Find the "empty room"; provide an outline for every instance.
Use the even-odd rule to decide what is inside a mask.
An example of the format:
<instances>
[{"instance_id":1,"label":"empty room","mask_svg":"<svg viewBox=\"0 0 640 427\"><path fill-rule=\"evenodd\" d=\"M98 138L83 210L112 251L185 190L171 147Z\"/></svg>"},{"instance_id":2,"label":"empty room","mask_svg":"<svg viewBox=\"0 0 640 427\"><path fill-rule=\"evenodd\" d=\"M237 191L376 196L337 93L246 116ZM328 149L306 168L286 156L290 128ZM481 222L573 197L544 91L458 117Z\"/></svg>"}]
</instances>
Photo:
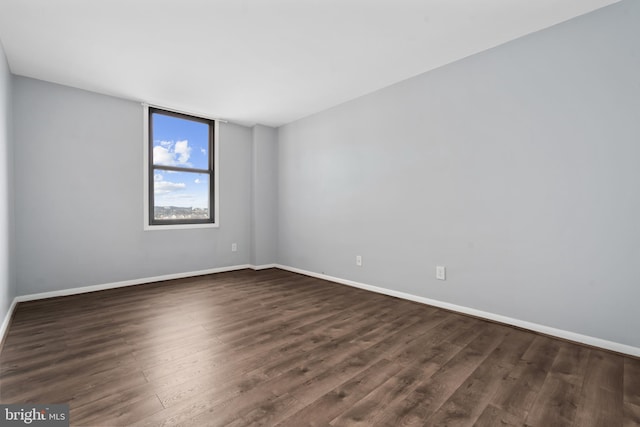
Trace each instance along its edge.
<instances>
[{"instance_id":1,"label":"empty room","mask_svg":"<svg viewBox=\"0 0 640 427\"><path fill-rule=\"evenodd\" d=\"M503 0L493 1L381 0L311 1L251 0L0 0L0 426L603 426L640 426L640 4L637 0Z\"/></svg>"}]
</instances>

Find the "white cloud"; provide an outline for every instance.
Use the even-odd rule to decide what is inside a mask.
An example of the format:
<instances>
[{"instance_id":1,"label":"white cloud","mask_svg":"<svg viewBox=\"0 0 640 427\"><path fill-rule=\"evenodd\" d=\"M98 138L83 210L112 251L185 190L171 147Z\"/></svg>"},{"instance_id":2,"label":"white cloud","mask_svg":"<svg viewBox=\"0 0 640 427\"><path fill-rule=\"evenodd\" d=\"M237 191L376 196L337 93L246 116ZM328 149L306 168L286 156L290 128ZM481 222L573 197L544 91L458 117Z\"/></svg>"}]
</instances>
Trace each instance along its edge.
<instances>
[{"instance_id":1,"label":"white cloud","mask_svg":"<svg viewBox=\"0 0 640 427\"><path fill-rule=\"evenodd\" d=\"M153 163L163 165L174 165L174 154L170 153L168 149L164 147L160 146L153 146Z\"/></svg>"},{"instance_id":2,"label":"white cloud","mask_svg":"<svg viewBox=\"0 0 640 427\"><path fill-rule=\"evenodd\" d=\"M207 152L206 149L202 148L200 150L203 155L206 155Z\"/></svg>"},{"instance_id":3,"label":"white cloud","mask_svg":"<svg viewBox=\"0 0 640 427\"><path fill-rule=\"evenodd\" d=\"M186 183L177 183L166 181L155 181L154 186L154 194L160 195L161 194L167 194L176 191L184 190L186 187Z\"/></svg>"},{"instance_id":4,"label":"white cloud","mask_svg":"<svg viewBox=\"0 0 640 427\"><path fill-rule=\"evenodd\" d=\"M185 165L189 161L191 149L188 144L188 140L182 140L175 143L174 151L178 157L177 162Z\"/></svg>"},{"instance_id":5,"label":"white cloud","mask_svg":"<svg viewBox=\"0 0 640 427\"><path fill-rule=\"evenodd\" d=\"M173 171L163 171L163 174L154 174L154 206L171 206L194 207L204 208L208 206L208 197L206 193L206 187L191 185L191 178L173 176L168 178L173 178L180 182L165 181L164 176ZM204 178L195 178L195 183L206 183L206 177Z\"/></svg>"},{"instance_id":6,"label":"white cloud","mask_svg":"<svg viewBox=\"0 0 640 427\"><path fill-rule=\"evenodd\" d=\"M199 184L202 182L199 178L196 178L194 181L194 183Z\"/></svg>"},{"instance_id":7,"label":"white cloud","mask_svg":"<svg viewBox=\"0 0 640 427\"><path fill-rule=\"evenodd\" d=\"M153 150L153 163L158 165L175 166L192 166L189 162L191 150L188 140L183 140L175 142L172 141L163 141L155 142L161 145L154 145Z\"/></svg>"}]
</instances>

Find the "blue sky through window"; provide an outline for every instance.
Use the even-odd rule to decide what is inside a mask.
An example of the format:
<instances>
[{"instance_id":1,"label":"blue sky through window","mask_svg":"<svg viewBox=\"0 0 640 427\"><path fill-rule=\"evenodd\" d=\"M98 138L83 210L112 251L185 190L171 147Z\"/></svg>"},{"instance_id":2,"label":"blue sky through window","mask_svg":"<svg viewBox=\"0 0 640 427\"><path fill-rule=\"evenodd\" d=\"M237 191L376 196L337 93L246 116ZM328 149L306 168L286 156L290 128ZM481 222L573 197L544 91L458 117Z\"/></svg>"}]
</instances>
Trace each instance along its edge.
<instances>
[{"instance_id":1,"label":"blue sky through window","mask_svg":"<svg viewBox=\"0 0 640 427\"><path fill-rule=\"evenodd\" d=\"M153 113L153 165L160 165L202 169L207 169L209 165L209 124L180 118L163 114ZM153 175L154 185L154 206L171 206L201 208L209 208L209 175L195 172L182 172L154 169Z\"/></svg>"}]
</instances>

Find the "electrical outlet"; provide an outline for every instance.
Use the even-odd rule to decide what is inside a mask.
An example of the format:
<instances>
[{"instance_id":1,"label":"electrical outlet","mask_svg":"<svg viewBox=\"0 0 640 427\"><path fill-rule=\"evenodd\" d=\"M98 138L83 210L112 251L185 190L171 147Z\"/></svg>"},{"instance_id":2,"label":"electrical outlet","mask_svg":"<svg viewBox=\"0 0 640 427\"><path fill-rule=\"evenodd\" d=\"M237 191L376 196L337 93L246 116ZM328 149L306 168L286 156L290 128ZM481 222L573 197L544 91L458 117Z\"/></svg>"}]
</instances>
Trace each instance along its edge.
<instances>
[{"instance_id":1,"label":"electrical outlet","mask_svg":"<svg viewBox=\"0 0 640 427\"><path fill-rule=\"evenodd\" d=\"M237 243L232 243L231 247L231 251L234 252L238 251L237 250Z\"/></svg>"},{"instance_id":2,"label":"electrical outlet","mask_svg":"<svg viewBox=\"0 0 640 427\"><path fill-rule=\"evenodd\" d=\"M436 266L436 278L439 280L446 280L446 271L445 266Z\"/></svg>"},{"instance_id":3,"label":"electrical outlet","mask_svg":"<svg viewBox=\"0 0 640 427\"><path fill-rule=\"evenodd\" d=\"M358 255L356 257L356 265L362 267L362 256Z\"/></svg>"}]
</instances>

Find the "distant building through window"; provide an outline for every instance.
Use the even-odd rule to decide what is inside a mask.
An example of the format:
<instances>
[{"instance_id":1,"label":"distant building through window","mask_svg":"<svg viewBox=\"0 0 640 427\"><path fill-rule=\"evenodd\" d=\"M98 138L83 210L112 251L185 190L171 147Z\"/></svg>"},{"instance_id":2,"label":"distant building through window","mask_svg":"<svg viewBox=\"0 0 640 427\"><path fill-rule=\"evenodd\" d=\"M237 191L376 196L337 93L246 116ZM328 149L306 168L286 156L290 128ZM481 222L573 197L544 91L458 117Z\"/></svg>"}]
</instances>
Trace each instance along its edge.
<instances>
[{"instance_id":1,"label":"distant building through window","mask_svg":"<svg viewBox=\"0 0 640 427\"><path fill-rule=\"evenodd\" d=\"M214 165L215 143L215 122L209 119L148 107L149 191L149 225L205 224L215 223Z\"/></svg>"}]
</instances>

